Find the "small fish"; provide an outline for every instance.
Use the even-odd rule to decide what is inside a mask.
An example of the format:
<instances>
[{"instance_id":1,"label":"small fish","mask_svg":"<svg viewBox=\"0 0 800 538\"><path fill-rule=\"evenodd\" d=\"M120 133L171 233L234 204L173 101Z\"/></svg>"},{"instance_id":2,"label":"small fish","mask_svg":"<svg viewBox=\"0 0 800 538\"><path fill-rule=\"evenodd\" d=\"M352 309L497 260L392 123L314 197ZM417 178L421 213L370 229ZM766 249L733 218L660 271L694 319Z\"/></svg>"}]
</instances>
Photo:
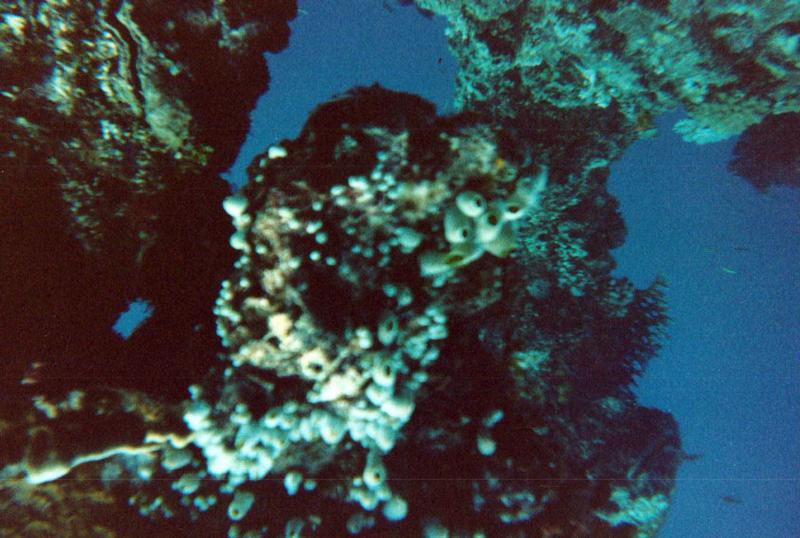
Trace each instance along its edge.
<instances>
[{"instance_id":1,"label":"small fish","mask_svg":"<svg viewBox=\"0 0 800 538\"><path fill-rule=\"evenodd\" d=\"M738 273L734 270L726 267L721 267L722 271L728 274L731 274L734 275Z\"/></svg>"},{"instance_id":2,"label":"small fish","mask_svg":"<svg viewBox=\"0 0 800 538\"><path fill-rule=\"evenodd\" d=\"M43 362L35 361L29 365L29 367L20 382L20 384L25 385L30 385L39 383L41 380L41 371L45 365Z\"/></svg>"},{"instance_id":3,"label":"small fish","mask_svg":"<svg viewBox=\"0 0 800 538\"><path fill-rule=\"evenodd\" d=\"M731 504L742 504L743 502L739 497L731 495L725 495L720 498L726 503Z\"/></svg>"},{"instance_id":4,"label":"small fish","mask_svg":"<svg viewBox=\"0 0 800 538\"><path fill-rule=\"evenodd\" d=\"M682 451L679 455L681 460L682 461L686 462L686 461L690 462L699 460L705 456L701 453L689 453Z\"/></svg>"}]
</instances>

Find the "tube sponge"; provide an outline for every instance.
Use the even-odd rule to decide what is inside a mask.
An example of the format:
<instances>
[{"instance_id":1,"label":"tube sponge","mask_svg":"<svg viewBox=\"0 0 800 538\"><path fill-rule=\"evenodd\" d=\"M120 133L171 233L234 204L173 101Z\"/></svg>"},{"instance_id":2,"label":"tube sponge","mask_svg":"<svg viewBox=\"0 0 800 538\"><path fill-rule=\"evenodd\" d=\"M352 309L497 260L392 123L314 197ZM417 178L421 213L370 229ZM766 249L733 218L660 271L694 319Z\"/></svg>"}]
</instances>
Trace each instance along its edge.
<instances>
[{"instance_id":1,"label":"tube sponge","mask_svg":"<svg viewBox=\"0 0 800 538\"><path fill-rule=\"evenodd\" d=\"M513 230L509 223L506 223L501 229L498 235L492 240L483 244L487 252L498 257L506 257L517 248L519 245Z\"/></svg>"},{"instance_id":2,"label":"tube sponge","mask_svg":"<svg viewBox=\"0 0 800 538\"><path fill-rule=\"evenodd\" d=\"M377 452L371 451L367 456L366 464L362 476L364 483L371 491L381 486L385 482L387 475L387 471Z\"/></svg>"},{"instance_id":3,"label":"tube sponge","mask_svg":"<svg viewBox=\"0 0 800 538\"><path fill-rule=\"evenodd\" d=\"M241 490L237 490L228 508L228 515L231 520L238 521L245 517L254 503L255 498L253 494L249 492Z\"/></svg>"},{"instance_id":4,"label":"tube sponge","mask_svg":"<svg viewBox=\"0 0 800 538\"><path fill-rule=\"evenodd\" d=\"M242 193L238 193L228 197L223 200L223 208L229 216L235 219L241 216L247 208L248 204L247 198Z\"/></svg>"},{"instance_id":5,"label":"tube sponge","mask_svg":"<svg viewBox=\"0 0 800 538\"><path fill-rule=\"evenodd\" d=\"M489 204L487 211L478 218L476 222L476 234L479 241L484 244L493 241L500 234L505 218L505 204L499 200L495 200Z\"/></svg>"},{"instance_id":6,"label":"tube sponge","mask_svg":"<svg viewBox=\"0 0 800 538\"><path fill-rule=\"evenodd\" d=\"M484 252L482 248L476 243L461 243L448 252L442 253L440 252L428 251L422 253L419 258L420 269L423 276L436 276L445 274L456 268L464 266L478 259Z\"/></svg>"},{"instance_id":7,"label":"tube sponge","mask_svg":"<svg viewBox=\"0 0 800 538\"><path fill-rule=\"evenodd\" d=\"M485 212L487 207L487 203L484 197L478 193L471 191L465 191L457 195L456 200L456 207L465 215L472 218L476 218Z\"/></svg>"},{"instance_id":8,"label":"tube sponge","mask_svg":"<svg viewBox=\"0 0 800 538\"><path fill-rule=\"evenodd\" d=\"M397 496L393 496L383 507L382 511L385 518L390 521L399 521L405 518L408 512L408 506L406 501L401 497Z\"/></svg>"},{"instance_id":9,"label":"tube sponge","mask_svg":"<svg viewBox=\"0 0 800 538\"><path fill-rule=\"evenodd\" d=\"M396 375L396 370L389 359L382 359L380 360L376 360L372 367L372 371L371 372L373 381L378 385L382 387L390 387L394 386Z\"/></svg>"},{"instance_id":10,"label":"tube sponge","mask_svg":"<svg viewBox=\"0 0 800 538\"><path fill-rule=\"evenodd\" d=\"M392 344L396 338L399 332L399 328L397 316L390 312L385 312L378 324L377 331L377 335L378 339L384 346L388 346Z\"/></svg>"},{"instance_id":11,"label":"tube sponge","mask_svg":"<svg viewBox=\"0 0 800 538\"><path fill-rule=\"evenodd\" d=\"M335 416L326 413L320 420L319 427L320 431L320 435L324 442L330 445L336 445L342 440L347 432L347 425L343 420Z\"/></svg>"},{"instance_id":12,"label":"tube sponge","mask_svg":"<svg viewBox=\"0 0 800 538\"><path fill-rule=\"evenodd\" d=\"M444 230L447 241L454 244L459 244L471 240L473 235L473 224L470 218L466 215L457 207L451 207L446 210L444 218Z\"/></svg>"},{"instance_id":13,"label":"tube sponge","mask_svg":"<svg viewBox=\"0 0 800 538\"><path fill-rule=\"evenodd\" d=\"M303 479L302 474L297 471L291 471L287 473L284 479L284 486L288 494L291 496L295 495L299 489Z\"/></svg>"}]
</instances>

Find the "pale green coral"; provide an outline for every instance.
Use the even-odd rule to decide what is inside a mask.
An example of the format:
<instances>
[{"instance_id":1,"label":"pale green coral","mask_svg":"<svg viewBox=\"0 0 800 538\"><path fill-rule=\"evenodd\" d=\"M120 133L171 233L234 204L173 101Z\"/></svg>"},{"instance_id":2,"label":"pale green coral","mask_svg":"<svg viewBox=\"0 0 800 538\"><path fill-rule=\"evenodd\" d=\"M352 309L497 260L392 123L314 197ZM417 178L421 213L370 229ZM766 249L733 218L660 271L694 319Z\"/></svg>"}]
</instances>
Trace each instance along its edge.
<instances>
[{"instance_id":1,"label":"pale green coral","mask_svg":"<svg viewBox=\"0 0 800 538\"><path fill-rule=\"evenodd\" d=\"M668 497L660 493L650 496L631 497L630 491L622 487L614 487L611 496L611 501L617 505L618 511L599 511L595 513L598 517L607 521L615 527L625 523L633 525L639 529L635 535L639 538L646 538L652 536L659 527L669 507Z\"/></svg>"}]
</instances>

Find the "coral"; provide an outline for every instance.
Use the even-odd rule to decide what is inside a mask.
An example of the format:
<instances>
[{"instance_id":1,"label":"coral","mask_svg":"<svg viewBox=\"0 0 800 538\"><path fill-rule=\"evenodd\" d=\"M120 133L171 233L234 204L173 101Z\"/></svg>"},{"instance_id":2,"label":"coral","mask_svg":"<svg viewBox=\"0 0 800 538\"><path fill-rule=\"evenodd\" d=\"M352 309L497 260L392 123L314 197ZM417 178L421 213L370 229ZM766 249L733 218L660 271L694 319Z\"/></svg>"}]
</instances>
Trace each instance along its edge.
<instances>
[{"instance_id":1,"label":"coral","mask_svg":"<svg viewBox=\"0 0 800 538\"><path fill-rule=\"evenodd\" d=\"M261 51L283 49L289 33L286 21L296 14L292 2L276 2L272 8L263 10L254 2L241 2L234 8L213 9L187 3L176 9L145 1L97 2L44 2L28 6L4 1L3 16L15 23L4 27L3 65L22 79L3 79L5 138L20 156L33 159L35 150L45 150L41 170L47 172L70 213L72 230L87 250L113 255L142 256L155 240L158 212L154 211L159 194L184 175L197 175L205 166L208 176L227 168L245 136L249 121L247 115L257 96L266 89L268 78ZM245 106L221 97L224 86L236 81ZM114 226L129 228L113 240L105 236ZM229 127L223 136L216 127L222 118ZM207 82L201 86L194 83L198 76ZM50 131L55 124L65 136Z\"/></svg>"},{"instance_id":2,"label":"coral","mask_svg":"<svg viewBox=\"0 0 800 538\"><path fill-rule=\"evenodd\" d=\"M607 192L608 164L632 141L651 132L653 115L682 104L690 115L676 128L697 143L737 133L766 115L797 110L796 15L789 2L743 7L738 2L512 2L419 0L419 5L449 17L451 42L460 60L458 114L440 117L423 98L378 87L352 89L315 109L298 137L266 148L249 165L249 184L231 196L219 177L244 139L250 107L269 82L262 53L285 48L296 6L291 0L161 3L146 0L47 2L2 2L0 108L0 212L20 216L4 222L0 264L0 325L19 338L0 341L10 380L0 419L2 530L8 534L136 535L287 536L654 536L664 519L682 453L678 428L670 414L638 406L630 386L660 346L667 320L662 279L642 290L615 276L612 252L626 237L617 201ZM762 133L794 126L795 115L774 116L742 139L733 168L751 178L754 162L763 162ZM133 296L153 303L154 316L125 343L110 332L112 319ZM787 150L754 184L792 183L793 155ZM107 518L111 506L124 516Z\"/></svg>"},{"instance_id":3,"label":"coral","mask_svg":"<svg viewBox=\"0 0 800 538\"><path fill-rule=\"evenodd\" d=\"M238 228L231 241L241 252L235 275L224 282L217 308L219 333L237 370L254 367L253 375L297 379L297 387L288 393L278 385L267 393L276 403L259 418L242 402L233 408L211 407L201 398L186 417L208 459L211 473L236 483L286 471L287 489L293 495L299 486L290 469L317 474L360 444L366 468L350 487L349 499L370 512L382 504L390 519L400 519L406 501L389 490L379 454L390 453L414 411L417 394L441 352L449 317L496 302L502 259L509 254L497 245L514 242L516 222L528 211L534 211L546 183L546 166L531 164L510 175L499 141L487 126L476 124L437 126L430 105L415 98L374 88L360 89L316 110L297 141L287 142L257 158L250 170L254 182L224 203ZM371 106L380 101L393 102L398 119L388 124L376 121ZM341 108L350 112L346 126L333 129ZM223 426L230 411L237 417L232 428ZM236 452L225 450L226 439L235 439ZM341 176L320 177L318 170L334 171ZM302 457L311 450L315 458Z\"/></svg>"},{"instance_id":4,"label":"coral","mask_svg":"<svg viewBox=\"0 0 800 538\"><path fill-rule=\"evenodd\" d=\"M625 230L614 199L606 192L607 162L588 146L581 151L552 144L573 130L570 125L498 129L493 120L473 113L438 118L432 105L420 98L376 87L358 88L315 109L298 138L265 149L249 166L249 185L218 203L234 224L228 242L237 256L213 307L223 362L217 368L206 365L214 348L200 339L170 344L147 332L151 320L126 343L139 353L197 352L199 371L185 404L168 404L122 388L75 391L60 398L36 394L32 416L10 424L3 447L6 475L49 487L61 477L97 476L111 499L127 499L129 510L174 535L197 527L212 535L259 536L277 529L288 535L442 535L448 533L538 535L558 529L570 536L628 536L632 525L651 536L658 518L632 518L647 499L668 499L680 454L680 442L672 418L638 408L628 386L657 348L665 317L659 284L643 291L609 275L614 266L609 250L622 242ZM591 477L628 475L637 480L608 484ZM104 436L84 436L85 428L98 428ZM130 360L105 370L123 373ZM178 310L160 306L171 318ZM78 499L84 487L68 494Z\"/></svg>"},{"instance_id":5,"label":"coral","mask_svg":"<svg viewBox=\"0 0 800 538\"><path fill-rule=\"evenodd\" d=\"M506 130L501 134L475 116L435 117L432 106L416 97L374 87L357 89L317 108L298 138L267 149L249 167L251 183L223 203L236 228L230 243L240 252L233 274L223 282L216 308L218 333L227 349L224 373L192 388L192 402L184 416L206 465L193 460L193 470L176 482L190 503L233 495L233 507L254 495L254 508L282 496L280 513L229 512L236 533L271 526L310 533L384 535L388 532L536 532L555 521L578 536L584 527L613 535L616 522L595 514L612 493L589 481L567 494L545 482L505 483L508 475L553 479L620 463L600 446L630 429L638 410L627 386L657 347L658 329L665 322L659 292L634 290L626 281L610 281L610 250L625 232L613 201L603 189L608 171L594 162L569 174ZM550 290L533 300L524 289L544 279ZM218 492L190 478L208 476L221 481ZM567 278L578 270L567 261L581 258L581 285ZM437 477L440 483L396 480L408 476ZM659 437L666 423L641 434L642 439ZM596 348L596 337L609 330L608 343ZM671 489L666 481L654 490L666 497ZM508 251L493 247L505 234ZM465 512L455 519L450 506L455 503ZM576 519L570 522L557 517L566 510ZM586 391L587 379L593 379L598 389ZM604 359L586 359L597 348ZM676 438L669 438L667 449L680 446ZM674 465L658 472L667 479ZM319 502L330 508L308 511Z\"/></svg>"},{"instance_id":6,"label":"coral","mask_svg":"<svg viewBox=\"0 0 800 538\"><path fill-rule=\"evenodd\" d=\"M2 220L0 274L0 326L16 337L1 339L0 350L7 367L3 390L19 391L18 382L36 364L38 381L58 385L65 377L121 380L140 389L159 391L176 399L185 396L185 386L171 380L185 375L184 361L213 361L216 345L210 312L217 284L234 259L224 243L231 230L219 203L230 191L219 175L230 166L249 128L249 112L269 82L263 51L278 51L287 45L289 20L297 14L294 1L214 3L193 0L176 6L144 0L68 2L57 0L22 2L0 0L0 147L0 214L11 217ZM154 316L126 347L108 329L129 299L143 297L156 307ZM145 362L163 369L168 381L134 375ZM227 99L228 84L236 84L238 99Z\"/></svg>"},{"instance_id":7,"label":"coral","mask_svg":"<svg viewBox=\"0 0 800 538\"><path fill-rule=\"evenodd\" d=\"M547 117L567 119L585 127L581 132L612 157L632 140L653 132L651 118L659 113L682 106L691 116L676 128L687 140L702 143L728 138L759 122L766 114L798 111L797 12L795 1L786 0L760 5L737 2L604 2L587 0L489 3L482 0L417 0L418 5L448 18L450 45L462 67L458 80L458 106L465 110L479 110L503 121L516 120L521 124ZM525 118L525 110L536 110L535 118Z\"/></svg>"},{"instance_id":8,"label":"coral","mask_svg":"<svg viewBox=\"0 0 800 538\"><path fill-rule=\"evenodd\" d=\"M72 390L59 398L35 397L33 406L12 425L2 425L1 461L5 465L0 472L0 532L5 536L56 536L77 537L150 536L168 532L172 536L181 536L171 525L161 526L144 520L134 525L137 515L128 505L129 489L148 479L162 457L165 465L178 465L180 450L188 444L187 430L181 423L179 409L167 407L143 394L109 389Z\"/></svg>"},{"instance_id":9,"label":"coral","mask_svg":"<svg viewBox=\"0 0 800 538\"><path fill-rule=\"evenodd\" d=\"M91 537L95 538L109 538L119 535L114 532L113 518L116 511L113 498L100 488L77 484L64 483L39 485L19 484L10 485L6 477L0 483L0 532L6 537L42 537L63 536L69 538Z\"/></svg>"},{"instance_id":10,"label":"coral","mask_svg":"<svg viewBox=\"0 0 800 538\"><path fill-rule=\"evenodd\" d=\"M733 151L733 156L728 165L729 170L748 181L761 192L767 191L772 185L781 185L800 187L800 113L786 113L766 117L761 123L750 127L742 134Z\"/></svg>"}]
</instances>

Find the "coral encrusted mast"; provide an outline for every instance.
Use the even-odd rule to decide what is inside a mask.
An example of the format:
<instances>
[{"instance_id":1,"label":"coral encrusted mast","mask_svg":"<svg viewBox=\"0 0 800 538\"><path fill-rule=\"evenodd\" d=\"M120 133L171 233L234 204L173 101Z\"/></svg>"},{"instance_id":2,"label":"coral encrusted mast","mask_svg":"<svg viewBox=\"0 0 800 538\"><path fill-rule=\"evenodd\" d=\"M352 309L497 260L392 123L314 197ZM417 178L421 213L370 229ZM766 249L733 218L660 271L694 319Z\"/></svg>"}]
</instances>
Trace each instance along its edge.
<instances>
[{"instance_id":1,"label":"coral encrusted mast","mask_svg":"<svg viewBox=\"0 0 800 538\"><path fill-rule=\"evenodd\" d=\"M284 48L296 7L292 1L46 1L0 2L0 129L1 290L3 398L0 410L0 532L10 536L202 536L651 537L664 521L682 453L677 425L670 414L638 405L629 386L658 349L667 319L661 280L642 290L610 273L626 231L615 201L606 188L610 162L633 140L649 132L651 115L703 91L731 107L741 86L743 121L724 125L726 133L742 129L765 114L797 110L780 84L798 71L781 55L792 27L780 1L742 31L764 47L748 65L772 66L773 83L763 87L734 76L745 52L710 46L711 38L739 42L741 34L689 32L686 2L430 2L419 6L450 16L453 47L467 44L481 54L463 55L458 114L441 117L425 99L376 86L356 88L316 108L298 137L264 149L248 168L248 185L226 198L221 178L246 133L247 113L268 82L262 52ZM658 26L662 43L692 47L705 60L679 66L724 74L727 86L674 85L660 63L643 59L631 12ZM110 333L114 315L135 296L149 299L156 314L125 343ZM716 109L697 105L684 131L697 140ZM705 3L692 9L727 29L724 4ZM594 70L598 54L620 69ZM233 86L241 99L225 99Z\"/></svg>"}]
</instances>

